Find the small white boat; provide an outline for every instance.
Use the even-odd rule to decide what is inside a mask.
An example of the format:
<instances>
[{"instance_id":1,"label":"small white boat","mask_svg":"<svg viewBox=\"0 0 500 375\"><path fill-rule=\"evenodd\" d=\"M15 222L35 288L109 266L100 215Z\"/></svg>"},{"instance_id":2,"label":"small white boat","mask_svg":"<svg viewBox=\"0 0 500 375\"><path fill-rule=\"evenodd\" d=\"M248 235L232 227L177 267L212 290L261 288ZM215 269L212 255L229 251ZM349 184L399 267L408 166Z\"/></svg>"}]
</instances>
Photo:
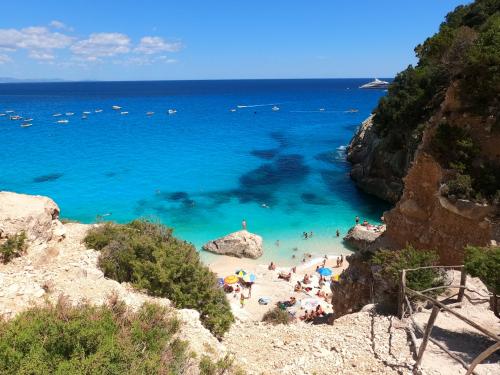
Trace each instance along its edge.
<instances>
[{"instance_id":1,"label":"small white boat","mask_svg":"<svg viewBox=\"0 0 500 375\"><path fill-rule=\"evenodd\" d=\"M65 124L69 123L69 120L65 119L61 119L63 120L58 120L57 123L61 124Z\"/></svg>"},{"instance_id":2,"label":"small white boat","mask_svg":"<svg viewBox=\"0 0 500 375\"><path fill-rule=\"evenodd\" d=\"M55 117L59 117L63 115L60 113L56 113L51 116Z\"/></svg>"},{"instance_id":3,"label":"small white boat","mask_svg":"<svg viewBox=\"0 0 500 375\"><path fill-rule=\"evenodd\" d=\"M84 111L83 113L84 115L88 115L92 113L88 111Z\"/></svg>"},{"instance_id":4,"label":"small white boat","mask_svg":"<svg viewBox=\"0 0 500 375\"><path fill-rule=\"evenodd\" d=\"M65 115L68 116L72 116L75 114L72 112L66 112Z\"/></svg>"},{"instance_id":5,"label":"small white boat","mask_svg":"<svg viewBox=\"0 0 500 375\"><path fill-rule=\"evenodd\" d=\"M0 113L0 117L6 116L6 114L4 113Z\"/></svg>"},{"instance_id":6,"label":"small white boat","mask_svg":"<svg viewBox=\"0 0 500 375\"><path fill-rule=\"evenodd\" d=\"M346 111L348 113L355 113L359 112L359 110L355 108L352 108Z\"/></svg>"},{"instance_id":7,"label":"small white boat","mask_svg":"<svg viewBox=\"0 0 500 375\"><path fill-rule=\"evenodd\" d=\"M6 110L5 112L6 114L13 113L15 112L12 110Z\"/></svg>"},{"instance_id":8,"label":"small white boat","mask_svg":"<svg viewBox=\"0 0 500 375\"><path fill-rule=\"evenodd\" d=\"M279 107L275 105L275 106L272 107L272 110L274 111L278 111L281 109Z\"/></svg>"},{"instance_id":9,"label":"small white boat","mask_svg":"<svg viewBox=\"0 0 500 375\"><path fill-rule=\"evenodd\" d=\"M120 110L122 107L115 105L113 105L112 108L114 110Z\"/></svg>"},{"instance_id":10,"label":"small white boat","mask_svg":"<svg viewBox=\"0 0 500 375\"><path fill-rule=\"evenodd\" d=\"M319 111L325 111L325 108L320 108Z\"/></svg>"},{"instance_id":11,"label":"small white boat","mask_svg":"<svg viewBox=\"0 0 500 375\"><path fill-rule=\"evenodd\" d=\"M10 120L15 120L13 121L20 120L22 119L22 117L18 115L13 115L15 116L10 116Z\"/></svg>"},{"instance_id":12,"label":"small white boat","mask_svg":"<svg viewBox=\"0 0 500 375\"><path fill-rule=\"evenodd\" d=\"M177 113L177 110L175 109L169 109L168 112L169 116L170 115Z\"/></svg>"},{"instance_id":13,"label":"small white boat","mask_svg":"<svg viewBox=\"0 0 500 375\"><path fill-rule=\"evenodd\" d=\"M25 122L29 122L33 121L33 118L28 118L24 119Z\"/></svg>"},{"instance_id":14,"label":"small white boat","mask_svg":"<svg viewBox=\"0 0 500 375\"><path fill-rule=\"evenodd\" d=\"M88 118L87 115L84 115L80 118L83 119L87 119Z\"/></svg>"},{"instance_id":15,"label":"small white boat","mask_svg":"<svg viewBox=\"0 0 500 375\"><path fill-rule=\"evenodd\" d=\"M21 127L24 128L31 127L32 125L32 123L24 123L26 124L21 124Z\"/></svg>"},{"instance_id":16,"label":"small white boat","mask_svg":"<svg viewBox=\"0 0 500 375\"><path fill-rule=\"evenodd\" d=\"M127 115L130 113L127 111L123 111L119 113L122 115Z\"/></svg>"},{"instance_id":17,"label":"small white boat","mask_svg":"<svg viewBox=\"0 0 500 375\"><path fill-rule=\"evenodd\" d=\"M147 112L146 114L147 116L151 116L154 115L154 112Z\"/></svg>"},{"instance_id":18,"label":"small white boat","mask_svg":"<svg viewBox=\"0 0 500 375\"><path fill-rule=\"evenodd\" d=\"M100 113L104 111L101 109L97 109L96 108L95 113Z\"/></svg>"},{"instance_id":19,"label":"small white boat","mask_svg":"<svg viewBox=\"0 0 500 375\"><path fill-rule=\"evenodd\" d=\"M231 112L235 112L238 111L234 108L230 109Z\"/></svg>"}]
</instances>

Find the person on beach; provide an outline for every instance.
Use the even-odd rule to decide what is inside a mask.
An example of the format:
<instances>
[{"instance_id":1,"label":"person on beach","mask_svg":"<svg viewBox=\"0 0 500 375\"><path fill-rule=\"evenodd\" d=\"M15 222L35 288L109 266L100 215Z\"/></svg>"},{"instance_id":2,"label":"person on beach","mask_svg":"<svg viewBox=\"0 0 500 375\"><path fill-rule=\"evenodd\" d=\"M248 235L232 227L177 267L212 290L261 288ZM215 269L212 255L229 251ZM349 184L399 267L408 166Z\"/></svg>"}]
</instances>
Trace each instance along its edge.
<instances>
[{"instance_id":1,"label":"person on beach","mask_svg":"<svg viewBox=\"0 0 500 375\"><path fill-rule=\"evenodd\" d=\"M340 267L340 257L337 257L336 262L336 266L337 268Z\"/></svg>"},{"instance_id":2,"label":"person on beach","mask_svg":"<svg viewBox=\"0 0 500 375\"><path fill-rule=\"evenodd\" d=\"M340 232L337 228L336 233L336 237L340 237Z\"/></svg>"},{"instance_id":3,"label":"person on beach","mask_svg":"<svg viewBox=\"0 0 500 375\"><path fill-rule=\"evenodd\" d=\"M340 258L340 267L344 266L343 265L344 258L342 253L341 255Z\"/></svg>"},{"instance_id":4,"label":"person on beach","mask_svg":"<svg viewBox=\"0 0 500 375\"><path fill-rule=\"evenodd\" d=\"M243 230L247 230L247 223L245 219L243 219L242 222L242 228Z\"/></svg>"},{"instance_id":5,"label":"person on beach","mask_svg":"<svg viewBox=\"0 0 500 375\"><path fill-rule=\"evenodd\" d=\"M249 291L248 295L248 299L252 298L251 297L252 287L253 283L250 283L248 287Z\"/></svg>"},{"instance_id":6,"label":"person on beach","mask_svg":"<svg viewBox=\"0 0 500 375\"><path fill-rule=\"evenodd\" d=\"M307 240L308 238L308 233L307 232L303 232L303 238Z\"/></svg>"},{"instance_id":7,"label":"person on beach","mask_svg":"<svg viewBox=\"0 0 500 375\"><path fill-rule=\"evenodd\" d=\"M280 241L278 240L277 239L275 243L276 247L279 247L280 245Z\"/></svg>"},{"instance_id":8,"label":"person on beach","mask_svg":"<svg viewBox=\"0 0 500 375\"><path fill-rule=\"evenodd\" d=\"M311 282L308 274L307 273L304 275L303 282L305 284L309 284Z\"/></svg>"},{"instance_id":9,"label":"person on beach","mask_svg":"<svg viewBox=\"0 0 500 375\"><path fill-rule=\"evenodd\" d=\"M310 239L313 235L313 231L310 231L309 236Z\"/></svg>"},{"instance_id":10,"label":"person on beach","mask_svg":"<svg viewBox=\"0 0 500 375\"><path fill-rule=\"evenodd\" d=\"M359 216L356 216L355 219L356 225L359 224L360 219Z\"/></svg>"},{"instance_id":11,"label":"person on beach","mask_svg":"<svg viewBox=\"0 0 500 375\"><path fill-rule=\"evenodd\" d=\"M276 268L276 264L275 266L274 262L271 261L270 265L268 266L268 270L275 270Z\"/></svg>"},{"instance_id":12,"label":"person on beach","mask_svg":"<svg viewBox=\"0 0 500 375\"><path fill-rule=\"evenodd\" d=\"M243 308L245 303L245 299L246 299L243 294L242 292L240 295L240 302L241 308Z\"/></svg>"},{"instance_id":13,"label":"person on beach","mask_svg":"<svg viewBox=\"0 0 500 375\"><path fill-rule=\"evenodd\" d=\"M297 280L296 286L295 284L294 291L297 292L301 292L302 290L302 285L299 280L298 282Z\"/></svg>"},{"instance_id":14,"label":"person on beach","mask_svg":"<svg viewBox=\"0 0 500 375\"><path fill-rule=\"evenodd\" d=\"M294 266L292 269L292 272L295 273L296 273L296 268L298 267Z\"/></svg>"}]
</instances>

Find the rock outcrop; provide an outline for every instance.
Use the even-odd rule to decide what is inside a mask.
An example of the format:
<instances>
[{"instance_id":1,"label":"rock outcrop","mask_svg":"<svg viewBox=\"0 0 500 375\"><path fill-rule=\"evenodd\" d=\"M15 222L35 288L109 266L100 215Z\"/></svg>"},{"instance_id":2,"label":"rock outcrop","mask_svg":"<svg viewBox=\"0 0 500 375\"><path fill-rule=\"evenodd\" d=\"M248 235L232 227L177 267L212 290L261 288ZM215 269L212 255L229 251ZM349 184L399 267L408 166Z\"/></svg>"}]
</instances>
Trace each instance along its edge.
<instances>
[{"instance_id":1,"label":"rock outcrop","mask_svg":"<svg viewBox=\"0 0 500 375\"><path fill-rule=\"evenodd\" d=\"M362 250L368 248L385 230L385 225L377 226L370 226L370 227L358 224L351 228L343 239L348 245L358 250Z\"/></svg>"},{"instance_id":2,"label":"rock outcrop","mask_svg":"<svg viewBox=\"0 0 500 375\"><path fill-rule=\"evenodd\" d=\"M29 243L41 243L49 241L53 239L61 239L64 235L64 227L58 219L60 210L54 201L48 197L28 195L2 191L0 194L0 241L8 237L24 232Z\"/></svg>"},{"instance_id":3,"label":"rock outcrop","mask_svg":"<svg viewBox=\"0 0 500 375\"><path fill-rule=\"evenodd\" d=\"M249 232L245 230L241 230L215 240L209 242L203 246L203 250L222 255L227 255L241 258L243 257L255 259L259 258L263 253L263 241L261 236Z\"/></svg>"},{"instance_id":4,"label":"rock outcrop","mask_svg":"<svg viewBox=\"0 0 500 375\"><path fill-rule=\"evenodd\" d=\"M388 146L388 140L378 136L373 125L373 115L364 121L351 141L347 149L347 159L352 165L350 175L360 189L370 194L378 197L391 203L397 202L403 191L403 183L402 179L406 173L412 158L414 150L412 145L407 145L394 151Z\"/></svg>"}]
</instances>

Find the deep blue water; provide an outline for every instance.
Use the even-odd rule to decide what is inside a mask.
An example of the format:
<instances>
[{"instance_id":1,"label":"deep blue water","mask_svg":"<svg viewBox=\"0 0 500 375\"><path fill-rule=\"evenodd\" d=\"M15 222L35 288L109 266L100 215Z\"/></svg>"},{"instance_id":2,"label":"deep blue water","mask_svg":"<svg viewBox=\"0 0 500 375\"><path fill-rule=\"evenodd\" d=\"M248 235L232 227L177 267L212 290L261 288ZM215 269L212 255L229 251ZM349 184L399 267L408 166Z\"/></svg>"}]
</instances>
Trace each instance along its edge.
<instances>
[{"instance_id":1,"label":"deep blue water","mask_svg":"<svg viewBox=\"0 0 500 375\"><path fill-rule=\"evenodd\" d=\"M21 116L33 118L32 127L20 128L21 122L9 120L8 116L0 117L1 140L0 157L2 167L0 190L52 196L61 208L61 216L92 223L101 214L105 219L125 222L139 216L153 217L174 228L176 234L200 247L204 242L240 228L242 219L247 219L249 230L261 234L265 239L267 257L289 259L293 248L316 253L336 253L342 249L341 240L334 238L337 227L343 235L352 224L356 215L377 222L386 205L358 191L348 176L349 166L344 159L343 151L357 127L370 113L384 92L380 90L361 90L356 88L369 79L332 79L324 80L163 81L159 82L101 82L0 84L0 114L12 109ZM302 231L314 231L313 239L305 241L300 238ZM112 110L112 105L119 105L128 115ZM57 113L75 112L73 116L52 117ZM83 111L91 111L87 119L81 119ZM169 108L179 111L173 115L166 114ZM55 123L61 119L69 119L67 124ZM356 113L345 112L351 108L359 109ZM279 111L272 111L272 105L279 106ZM153 116L146 116L147 111L155 111Z\"/></svg>"}]
</instances>

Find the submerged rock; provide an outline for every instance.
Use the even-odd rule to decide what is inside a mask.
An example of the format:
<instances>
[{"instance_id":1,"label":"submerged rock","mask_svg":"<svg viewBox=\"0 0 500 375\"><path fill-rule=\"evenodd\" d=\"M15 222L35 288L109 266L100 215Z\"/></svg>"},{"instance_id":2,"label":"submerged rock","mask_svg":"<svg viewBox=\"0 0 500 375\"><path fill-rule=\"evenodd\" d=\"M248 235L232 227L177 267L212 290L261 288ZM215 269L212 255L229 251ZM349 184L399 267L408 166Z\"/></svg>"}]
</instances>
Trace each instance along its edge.
<instances>
[{"instance_id":1,"label":"submerged rock","mask_svg":"<svg viewBox=\"0 0 500 375\"><path fill-rule=\"evenodd\" d=\"M241 230L215 240L209 242L203 246L204 250L214 253L224 255L234 256L239 258L244 257L255 259L260 257L263 253L263 241L261 236L249 232L245 230Z\"/></svg>"},{"instance_id":2,"label":"submerged rock","mask_svg":"<svg viewBox=\"0 0 500 375\"><path fill-rule=\"evenodd\" d=\"M377 239L385 230L385 225L377 226L366 226L358 224L351 228L348 232L348 234L342 239L347 243L358 250L365 249Z\"/></svg>"}]
</instances>

